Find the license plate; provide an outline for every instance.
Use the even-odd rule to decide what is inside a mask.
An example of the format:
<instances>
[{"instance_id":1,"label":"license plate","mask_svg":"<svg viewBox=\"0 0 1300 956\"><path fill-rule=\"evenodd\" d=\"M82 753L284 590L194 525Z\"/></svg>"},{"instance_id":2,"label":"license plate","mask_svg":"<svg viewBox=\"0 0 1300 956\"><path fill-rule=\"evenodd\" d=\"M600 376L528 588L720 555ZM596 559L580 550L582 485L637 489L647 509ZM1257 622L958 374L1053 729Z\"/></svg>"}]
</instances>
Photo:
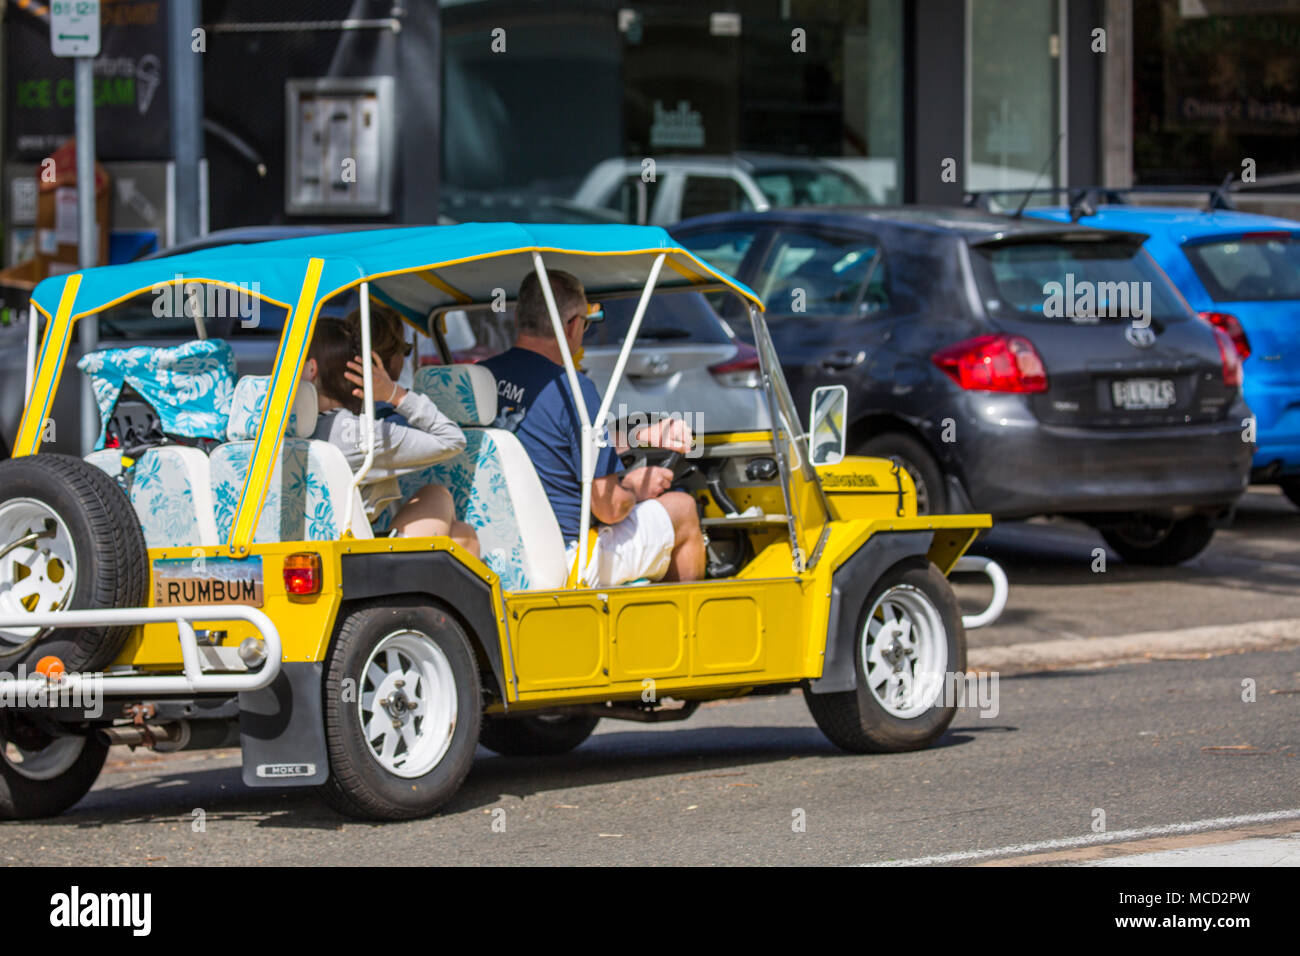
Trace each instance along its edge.
<instances>
[{"instance_id":1,"label":"license plate","mask_svg":"<svg viewBox=\"0 0 1300 956\"><path fill-rule=\"evenodd\" d=\"M263 607L263 574L261 557L255 557L239 560L221 557L200 556L192 558L154 560L154 606L220 605L225 604Z\"/></svg>"},{"instance_id":2,"label":"license plate","mask_svg":"<svg viewBox=\"0 0 1300 956\"><path fill-rule=\"evenodd\" d=\"M1171 407L1175 402L1175 389L1173 381L1162 379L1131 379L1112 382L1112 397L1115 407L1127 410L1162 409Z\"/></svg>"}]
</instances>

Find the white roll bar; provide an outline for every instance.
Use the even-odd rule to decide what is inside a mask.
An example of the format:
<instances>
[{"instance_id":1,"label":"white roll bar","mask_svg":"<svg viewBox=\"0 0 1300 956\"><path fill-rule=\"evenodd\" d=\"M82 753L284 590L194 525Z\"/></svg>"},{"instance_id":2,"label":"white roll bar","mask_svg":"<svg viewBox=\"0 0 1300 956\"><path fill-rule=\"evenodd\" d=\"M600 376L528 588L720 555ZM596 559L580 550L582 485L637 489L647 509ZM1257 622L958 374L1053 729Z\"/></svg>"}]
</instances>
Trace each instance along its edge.
<instances>
[{"instance_id":1,"label":"white roll bar","mask_svg":"<svg viewBox=\"0 0 1300 956\"><path fill-rule=\"evenodd\" d=\"M30 401L30 397L34 386L35 368L37 350L38 328L37 311L35 305L31 304L29 308L29 322L26 363L26 378L25 403Z\"/></svg>"},{"instance_id":2,"label":"white roll bar","mask_svg":"<svg viewBox=\"0 0 1300 956\"><path fill-rule=\"evenodd\" d=\"M39 675L14 682L30 691L65 688L71 691L96 683L94 690L107 696L202 693L230 694L258 690L267 686L278 676L281 668L282 648L279 632L269 617L259 609L244 605L205 605L201 606L75 610L0 616L0 629L27 628L107 627L156 623L176 623L182 652L183 676L159 675L69 674L56 682ZM197 621L220 621L241 620L252 624L265 643L266 659L255 672L210 674L202 672L197 639L192 624Z\"/></svg>"},{"instance_id":3,"label":"white roll bar","mask_svg":"<svg viewBox=\"0 0 1300 956\"><path fill-rule=\"evenodd\" d=\"M986 557L968 555L959 558L953 567L952 572L984 573L990 580L993 587L993 597L984 611L974 615L963 615L962 620L963 626L969 630L984 627L996 621L1005 608L1009 591L1008 580L1005 572L996 561Z\"/></svg>"},{"instance_id":4,"label":"white roll bar","mask_svg":"<svg viewBox=\"0 0 1300 956\"><path fill-rule=\"evenodd\" d=\"M343 531L348 532L352 526L354 504L359 487L373 465L374 457L374 404L371 355L371 338L369 282L362 282L359 288L360 302L360 323L362 360L363 394L362 428L365 457L361 466L353 478L345 507Z\"/></svg>"},{"instance_id":5,"label":"white roll bar","mask_svg":"<svg viewBox=\"0 0 1300 956\"><path fill-rule=\"evenodd\" d=\"M591 514L591 496L596 452L605 445L604 430L597 427L604 423L643 317L667 253L660 253L653 264L639 301L595 421L590 418L556 304L542 256L537 252L532 252L533 261L579 416L581 431L581 468L582 486L577 568L577 579L580 585L585 575Z\"/></svg>"}]
</instances>

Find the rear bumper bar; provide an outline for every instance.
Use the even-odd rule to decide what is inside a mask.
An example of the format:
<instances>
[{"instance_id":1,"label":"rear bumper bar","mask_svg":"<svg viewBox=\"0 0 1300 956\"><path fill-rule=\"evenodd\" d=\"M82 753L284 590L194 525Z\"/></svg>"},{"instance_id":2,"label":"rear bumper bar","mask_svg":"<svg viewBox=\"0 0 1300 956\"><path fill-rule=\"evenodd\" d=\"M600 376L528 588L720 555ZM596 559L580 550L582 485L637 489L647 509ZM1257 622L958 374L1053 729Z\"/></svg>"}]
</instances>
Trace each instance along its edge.
<instances>
[{"instance_id":1,"label":"rear bumper bar","mask_svg":"<svg viewBox=\"0 0 1300 956\"><path fill-rule=\"evenodd\" d=\"M156 675L96 673L69 674L53 682L40 674L17 682L33 693L55 686L72 692L83 686L105 696L125 696L212 693L230 694L259 690L269 685L280 672L282 652L280 636L271 619L260 610L244 605L74 610L32 614L0 616L0 628L39 627L44 628L100 627L162 623L176 623L184 670L182 675ZM257 670L244 673L207 673L202 670L199 648L193 623L242 620L254 626L265 645L266 659Z\"/></svg>"}]
</instances>

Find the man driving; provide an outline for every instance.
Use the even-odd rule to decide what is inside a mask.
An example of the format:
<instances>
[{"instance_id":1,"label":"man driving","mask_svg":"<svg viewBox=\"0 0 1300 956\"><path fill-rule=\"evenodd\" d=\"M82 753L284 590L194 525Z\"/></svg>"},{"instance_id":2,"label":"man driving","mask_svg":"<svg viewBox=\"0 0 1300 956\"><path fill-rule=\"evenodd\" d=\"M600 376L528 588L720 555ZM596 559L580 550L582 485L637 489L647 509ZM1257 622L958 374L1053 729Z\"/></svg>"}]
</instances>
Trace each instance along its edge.
<instances>
[{"instance_id":1,"label":"man driving","mask_svg":"<svg viewBox=\"0 0 1300 956\"><path fill-rule=\"evenodd\" d=\"M535 467L563 535L571 568L576 558L581 516L581 423L537 274L531 272L520 285L515 312L518 337L515 347L481 363L495 375L498 385L498 426L513 430ZM582 584L589 587L608 587L640 579L680 581L702 578L706 562L705 545L694 500L688 493L671 491L672 470L654 465L625 470L613 446L598 448L591 494L591 513L600 526ZM577 355L591 319L582 282L568 272L550 271L549 282L570 354ZM680 451L689 451L691 437L678 418L672 427L649 426L640 440ZM588 416L597 414L601 397L590 379L578 372L578 379Z\"/></svg>"}]
</instances>

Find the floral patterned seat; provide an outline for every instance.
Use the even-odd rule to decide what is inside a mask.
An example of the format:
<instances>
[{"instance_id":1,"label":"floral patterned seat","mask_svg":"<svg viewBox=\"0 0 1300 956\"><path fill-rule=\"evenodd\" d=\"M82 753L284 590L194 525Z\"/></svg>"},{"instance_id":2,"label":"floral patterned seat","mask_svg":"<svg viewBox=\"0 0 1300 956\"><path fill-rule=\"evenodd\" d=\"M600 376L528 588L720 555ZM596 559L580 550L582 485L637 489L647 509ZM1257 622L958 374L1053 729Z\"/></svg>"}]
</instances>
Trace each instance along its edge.
<instances>
[{"instance_id":1,"label":"floral patterned seat","mask_svg":"<svg viewBox=\"0 0 1300 956\"><path fill-rule=\"evenodd\" d=\"M359 494L351 485L353 475L342 452L327 442L309 439L317 420L317 401L314 386L302 381L298 386L278 461L273 471L253 540L259 542L333 540L341 537L347 498L354 495L352 529L355 537L372 537ZM227 433L228 442L214 449L210 457L217 534L222 542L229 539L247 475L271 379L265 376L244 376L236 383Z\"/></svg>"},{"instance_id":2,"label":"floral patterned seat","mask_svg":"<svg viewBox=\"0 0 1300 956\"><path fill-rule=\"evenodd\" d=\"M122 476L149 548L218 545L208 458L200 449L177 444L159 445L141 453L125 477L121 451L103 448L108 422L124 386L131 385L158 413L165 434L193 438L219 438L225 435L233 391L234 356L228 344L220 340L202 340L168 348L138 347L91 352L78 361L78 368L90 377L101 418L101 433L95 450L85 459L114 477Z\"/></svg>"},{"instance_id":3,"label":"floral patterned seat","mask_svg":"<svg viewBox=\"0 0 1300 956\"><path fill-rule=\"evenodd\" d=\"M563 587L567 576L563 539L547 498L531 462L513 432L486 427L497 417L496 381L489 370L476 364L422 367L414 381L414 389L432 399L442 411L464 428L467 446L462 453L398 480L404 496L433 481L449 488L455 501L458 516L476 529L485 563L500 576L503 590L537 590Z\"/></svg>"}]
</instances>

